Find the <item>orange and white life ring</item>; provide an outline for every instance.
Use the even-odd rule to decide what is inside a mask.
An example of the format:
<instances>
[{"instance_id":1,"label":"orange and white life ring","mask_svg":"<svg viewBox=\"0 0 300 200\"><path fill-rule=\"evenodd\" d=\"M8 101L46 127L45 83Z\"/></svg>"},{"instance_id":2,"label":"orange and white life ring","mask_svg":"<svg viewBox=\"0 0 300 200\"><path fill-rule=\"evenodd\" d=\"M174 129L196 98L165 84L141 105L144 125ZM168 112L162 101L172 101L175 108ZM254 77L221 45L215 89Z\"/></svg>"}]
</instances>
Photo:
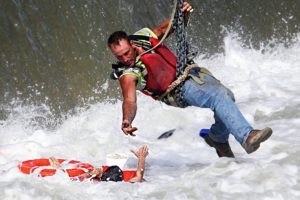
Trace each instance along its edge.
<instances>
[{"instance_id":1,"label":"orange and white life ring","mask_svg":"<svg viewBox=\"0 0 300 200\"><path fill-rule=\"evenodd\" d=\"M53 161L51 159L44 158L40 158L42 159L36 159L24 161L19 164L18 167L21 172L25 174L32 174L37 173L40 177L52 176L56 174L57 170L67 173L69 177L76 177L82 175L86 173L90 173L95 169L91 164L87 163L83 163L79 161L73 160L59 159L55 159L55 161L59 163L54 163L56 165L60 165L58 166L53 166ZM129 181L136 176L136 171L132 170L123 170L123 179L125 182ZM103 171L105 172L109 167L110 166L102 166Z\"/></svg>"},{"instance_id":2,"label":"orange and white life ring","mask_svg":"<svg viewBox=\"0 0 300 200\"><path fill-rule=\"evenodd\" d=\"M65 164L65 167L53 167L51 164L51 160L46 158L41 158L43 159L37 159L24 161L19 164L18 167L20 171L26 174L33 174L37 169L39 172L39 176L43 177L47 176L51 176L55 174L57 170L60 170L67 173L70 177L75 177L94 170L94 168L91 164L85 163L83 163L79 161L73 160L57 159L60 165L64 166Z\"/></svg>"}]
</instances>

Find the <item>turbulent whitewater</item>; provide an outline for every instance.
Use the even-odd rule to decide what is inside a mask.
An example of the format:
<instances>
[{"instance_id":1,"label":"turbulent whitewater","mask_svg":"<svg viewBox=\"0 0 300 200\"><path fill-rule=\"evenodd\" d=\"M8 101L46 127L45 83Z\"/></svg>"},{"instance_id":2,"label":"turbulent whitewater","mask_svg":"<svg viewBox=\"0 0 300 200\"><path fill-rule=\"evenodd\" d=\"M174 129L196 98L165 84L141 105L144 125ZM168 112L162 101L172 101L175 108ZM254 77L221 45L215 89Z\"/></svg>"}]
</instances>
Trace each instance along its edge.
<instances>
[{"instance_id":1,"label":"turbulent whitewater","mask_svg":"<svg viewBox=\"0 0 300 200\"><path fill-rule=\"evenodd\" d=\"M105 47L106 34L104 19L115 17L107 10L115 5L116 15L133 16L133 11L140 6L132 1L110 1L106 2L84 1L82 5L72 1L51 1L46 10L39 2L31 1L27 3L17 0L0 2L1 35L1 89L2 90L0 128L0 199L68 199L130 199L173 200L198 199L208 200L231 199L297 200L300 196L300 59L300 34L295 24L300 22L297 12L293 12L283 1L272 1L268 6L255 0L251 8L246 4L241 5L240 1L228 1L235 12L244 14L231 19L241 19L234 24L218 29L215 23L226 24L226 6L220 7L213 6L207 0L201 3L194 2L195 11L204 12L205 19L211 19L212 26L196 27L198 34L193 29L190 39L196 43L201 40L199 46L201 50L196 60L199 65L207 67L221 81L234 92L237 104L246 118L254 128L272 127L274 132L270 139L261 145L258 151L248 155L231 135L230 143L236 155L236 159L218 158L215 152L199 136L199 129L209 127L213 120L212 111L190 107L183 109L173 108L155 101L138 93L138 112L134 125L139 128L136 137L125 137L120 130L122 104L115 84L108 80L109 66L113 59ZM144 144L148 145L150 152L146 162L145 182L136 184L107 182L99 184L72 182L63 174L45 178L20 173L17 167L18 163L28 159L53 157L78 160L98 166L105 164L106 155L112 153L128 154L129 158L125 168L134 169L137 160L129 151ZM247 10L255 8L277 14L273 17L276 30L272 29L271 39L261 38L267 30L249 33L250 27L257 21L253 21L244 29L234 27L248 22L243 20ZM136 15L130 22L136 23L135 27L127 27L119 21L113 22L109 30L123 28L129 31L154 23L156 15L152 16L151 21L144 21ZM161 2L150 0L158 4L150 11L157 12L162 9L166 18L171 7L171 1ZM211 41L214 47L205 46L201 28L206 32L212 29ZM158 135L172 129L176 129L173 135L167 139L157 140ZM217 12L224 15L222 21L214 21ZM40 21L32 20L43 11L45 15ZM255 14L249 12L250 18L261 17L259 12ZM93 37L100 33L97 43L91 43ZM34 30L34 23L45 28ZM29 43L23 41L22 30ZM99 18L88 21L98 15L107 18ZM219 41L212 40L220 33ZM77 16L72 20L68 20L67 16ZM60 41L60 46L55 46L56 39ZM294 28L283 30L282 26ZM297 6L297 1L288 1ZM195 25L198 19L192 18ZM73 28L64 31L63 27ZM277 19L284 24L275 23ZM57 21L60 16L65 20ZM95 45L90 50L90 44Z\"/></svg>"}]
</instances>

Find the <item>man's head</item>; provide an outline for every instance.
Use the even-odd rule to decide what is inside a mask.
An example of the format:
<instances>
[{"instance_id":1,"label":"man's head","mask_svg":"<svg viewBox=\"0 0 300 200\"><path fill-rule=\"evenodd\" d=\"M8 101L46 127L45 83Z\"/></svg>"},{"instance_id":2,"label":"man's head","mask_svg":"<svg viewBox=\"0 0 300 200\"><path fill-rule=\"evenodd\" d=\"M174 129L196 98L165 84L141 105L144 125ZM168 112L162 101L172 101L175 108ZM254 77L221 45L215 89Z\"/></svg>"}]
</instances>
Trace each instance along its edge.
<instances>
[{"instance_id":1,"label":"man's head","mask_svg":"<svg viewBox=\"0 0 300 200\"><path fill-rule=\"evenodd\" d=\"M110 48L112 52L119 61L123 64L127 66L131 66L131 67L135 65L136 54L134 46L130 41L127 34L123 31L116 31L109 36L107 43L108 47Z\"/></svg>"}]
</instances>

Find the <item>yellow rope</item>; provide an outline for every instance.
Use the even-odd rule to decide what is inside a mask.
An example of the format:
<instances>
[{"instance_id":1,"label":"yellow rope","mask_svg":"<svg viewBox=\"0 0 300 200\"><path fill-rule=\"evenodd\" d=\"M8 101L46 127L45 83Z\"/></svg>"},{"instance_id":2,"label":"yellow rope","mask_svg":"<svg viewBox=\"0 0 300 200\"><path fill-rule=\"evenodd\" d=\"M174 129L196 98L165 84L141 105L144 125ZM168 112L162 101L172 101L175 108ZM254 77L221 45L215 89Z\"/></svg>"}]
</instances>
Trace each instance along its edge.
<instances>
[{"instance_id":1,"label":"yellow rope","mask_svg":"<svg viewBox=\"0 0 300 200\"><path fill-rule=\"evenodd\" d=\"M174 89L181 83L186 79L189 73L189 72L192 68L199 67L197 64L193 64L191 65L187 65L187 66L184 71L182 75L178 77L175 81L173 81L166 91L165 92L165 93L161 95L158 99L158 100L162 100L166 95Z\"/></svg>"},{"instance_id":2,"label":"yellow rope","mask_svg":"<svg viewBox=\"0 0 300 200\"><path fill-rule=\"evenodd\" d=\"M193 68L198 67L198 65L197 64L193 64L191 65L187 65L182 75L177 78L168 88L165 93L158 97L158 100L162 100L166 95L174 89L187 78L189 71ZM174 0L173 3L173 8L169 23L165 33L164 34L162 38L159 42L158 44L137 56L136 62L137 61L145 54L150 52L159 46L165 39L168 35L171 29L173 21L175 17L177 6L177 0Z\"/></svg>"},{"instance_id":3,"label":"yellow rope","mask_svg":"<svg viewBox=\"0 0 300 200\"><path fill-rule=\"evenodd\" d=\"M146 51L145 51L139 55L137 56L136 61L138 61L141 57L147 53L151 52L153 50L159 46L165 39L168 35L171 29L172 25L176 12L177 4L177 0L174 0L172 13L171 16L170 21L167 28L165 33L162 38L157 45L156 45L150 49L149 49Z\"/></svg>"}]
</instances>

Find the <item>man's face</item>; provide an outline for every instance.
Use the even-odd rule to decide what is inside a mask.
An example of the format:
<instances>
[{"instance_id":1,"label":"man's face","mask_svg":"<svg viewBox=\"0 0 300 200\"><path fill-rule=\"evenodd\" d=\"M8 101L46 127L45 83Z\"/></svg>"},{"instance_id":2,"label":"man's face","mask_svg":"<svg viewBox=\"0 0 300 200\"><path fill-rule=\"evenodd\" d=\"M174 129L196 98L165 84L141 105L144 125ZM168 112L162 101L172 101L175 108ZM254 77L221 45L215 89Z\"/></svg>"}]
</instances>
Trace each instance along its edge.
<instances>
[{"instance_id":1,"label":"man's face","mask_svg":"<svg viewBox=\"0 0 300 200\"><path fill-rule=\"evenodd\" d=\"M112 52L119 61L123 64L127 66L133 67L135 65L136 55L135 50L131 44L126 40L125 39L121 39L118 45L112 44L110 47L110 48Z\"/></svg>"}]
</instances>

